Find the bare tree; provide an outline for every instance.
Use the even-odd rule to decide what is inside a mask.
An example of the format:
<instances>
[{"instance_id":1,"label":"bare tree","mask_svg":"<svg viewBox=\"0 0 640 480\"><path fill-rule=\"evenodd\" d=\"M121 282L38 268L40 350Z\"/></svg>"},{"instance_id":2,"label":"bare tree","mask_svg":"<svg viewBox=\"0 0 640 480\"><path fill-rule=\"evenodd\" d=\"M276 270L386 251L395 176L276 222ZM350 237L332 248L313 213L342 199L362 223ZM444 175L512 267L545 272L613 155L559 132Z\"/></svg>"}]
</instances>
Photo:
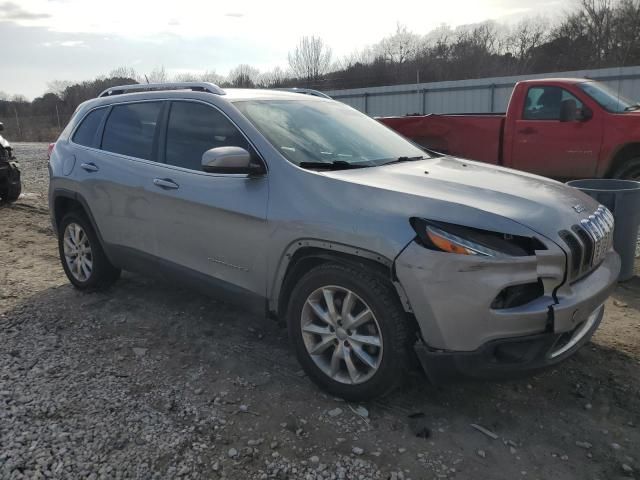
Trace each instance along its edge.
<instances>
[{"instance_id":1,"label":"bare tree","mask_svg":"<svg viewBox=\"0 0 640 480\"><path fill-rule=\"evenodd\" d=\"M206 71L200 75L200 81L213 83L218 85L224 83L225 79L222 75L218 74L215 70L208 70Z\"/></svg>"},{"instance_id":2,"label":"bare tree","mask_svg":"<svg viewBox=\"0 0 640 480\"><path fill-rule=\"evenodd\" d=\"M121 66L114 69L109 72L108 77L115 78L127 78L134 79L138 78L138 74L134 68L125 66Z\"/></svg>"},{"instance_id":3,"label":"bare tree","mask_svg":"<svg viewBox=\"0 0 640 480\"><path fill-rule=\"evenodd\" d=\"M583 11L581 16L590 39L595 48L596 57L599 63L610 54L614 46L614 37L612 33L614 18L613 0L582 0L581 2Z\"/></svg>"},{"instance_id":4,"label":"bare tree","mask_svg":"<svg viewBox=\"0 0 640 480\"><path fill-rule=\"evenodd\" d=\"M215 70L209 70L202 73L194 72L182 72L177 74L173 76L173 81L180 82L208 82L216 84L222 84L225 80L223 76L216 73Z\"/></svg>"},{"instance_id":5,"label":"bare tree","mask_svg":"<svg viewBox=\"0 0 640 480\"><path fill-rule=\"evenodd\" d=\"M544 18L536 18L534 19L527 19L520 22L514 27L506 39L506 52L511 54L519 63L519 67L526 69L535 49L547 41L548 33Z\"/></svg>"},{"instance_id":6,"label":"bare tree","mask_svg":"<svg viewBox=\"0 0 640 480\"><path fill-rule=\"evenodd\" d=\"M200 76L198 73L190 72L182 72L174 75L173 80L173 81L178 82L196 82L201 81Z\"/></svg>"},{"instance_id":7,"label":"bare tree","mask_svg":"<svg viewBox=\"0 0 640 480\"><path fill-rule=\"evenodd\" d=\"M258 77L257 84L262 87L267 88L275 88L283 86L284 83L288 76L287 72L277 65L274 69L263 73Z\"/></svg>"},{"instance_id":8,"label":"bare tree","mask_svg":"<svg viewBox=\"0 0 640 480\"><path fill-rule=\"evenodd\" d=\"M240 64L228 73L228 81L233 87L246 88L251 88L255 87L260 71L256 68L246 64Z\"/></svg>"},{"instance_id":9,"label":"bare tree","mask_svg":"<svg viewBox=\"0 0 640 480\"><path fill-rule=\"evenodd\" d=\"M376 48L378 54L384 57L388 61L394 63L401 64L415 59L422 42L420 36L412 32L408 31L407 27L397 23L396 32L392 35L388 36L382 39Z\"/></svg>"},{"instance_id":10,"label":"bare tree","mask_svg":"<svg viewBox=\"0 0 640 480\"><path fill-rule=\"evenodd\" d=\"M627 65L631 58L640 58L640 42L637 41L640 36L640 0L621 0L616 14L615 23L615 43L619 48L615 61L617 65L622 66Z\"/></svg>"},{"instance_id":11,"label":"bare tree","mask_svg":"<svg viewBox=\"0 0 640 480\"><path fill-rule=\"evenodd\" d=\"M308 83L316 81L330 69L332 54L331 50L324 42L321 38L313 36L309 37L305 36L299 42L293 51L288 53L288 62L291 69L296 77L306 79Z\"/></svg>"},{"instance_id":12,"label":"bare tree","mask_svg":"<svg viewBox=\"0 0 640 480\"><path fill-rule=\"evenodd\" d=\"M159 67L155 68L147 74L141 76L143 77L139 79L140 83L165 83L170 81L169 76L166 71L164 65Z\"/></svg>"},{"instance_id":13,"label":"bare tree","mask_svg":"<svg viewBox=\"0 0 640 480\"><path fill-rule=\"evenodd\" d=\"M562 52L564 56L575 61L586 62L591 67L599 67L608 62L614 52L619 48L615 41L615 36L613 32L615 21L616 8L620 2L612 0L580 0L579 9L568 16L554 32L554 40L569 41L570 52Z\"/></svg>"},{"instance_id":14,"label":"bare tree","mask_svg":"<svg viewBox=\"0 0 640 480\"><path fill-rule=\"evenodd\" d=\"M65 90L74 83L70 81L60 80L51 80L53 81L47 82L47 86L46 93L52 93L58 97L59 99L64 100L65 96Z\"/></svg>"},{"instance_id":15,"label":"bare tree","mask_svg":"<svg viewBox=\"0 0 640 480\"><path fill-rule=\"evenodd\" d=\"M349 54L344 56L339 62L337 66L340 68L348 68L359 64L362 65L366 65L371 64L375 60L376 54L374 48L370 46L366 46L363 49L354 51Z\"/></svg>"}]
</instances>

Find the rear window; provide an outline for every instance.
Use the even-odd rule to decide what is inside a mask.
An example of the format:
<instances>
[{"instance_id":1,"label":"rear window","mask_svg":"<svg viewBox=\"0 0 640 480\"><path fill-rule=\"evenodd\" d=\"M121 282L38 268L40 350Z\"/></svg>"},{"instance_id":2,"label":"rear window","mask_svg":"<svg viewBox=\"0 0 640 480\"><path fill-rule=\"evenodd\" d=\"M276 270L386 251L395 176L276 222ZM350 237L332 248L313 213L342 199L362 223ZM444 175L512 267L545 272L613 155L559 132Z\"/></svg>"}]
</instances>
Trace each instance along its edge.
<instances>
[{"instance_id":1,"label":"rear window","mask_svg":"<svg viewBox=\"0 0 640 480\"><path fill-rule=\"evenodd\" d=\"M107 120L102 141L102 149L111 152L138 158L150 160L152 156L153 141L160 111L162 106L162 102L145 102L120 105L114 106Z\"/></svg>"},{"instance_id":2,"label":"rear window","mask_svg":"<svg viewBox=\"0 0 640 480\"><path fill-rule=\"evenodd\" d=\"M72 141L77 144L85 146L92 147L96 145L96 133L103 119L107 109L103 107L92 111L84 118L79 126L76 130L73 136Z\"/></svg>"}]
</instances>

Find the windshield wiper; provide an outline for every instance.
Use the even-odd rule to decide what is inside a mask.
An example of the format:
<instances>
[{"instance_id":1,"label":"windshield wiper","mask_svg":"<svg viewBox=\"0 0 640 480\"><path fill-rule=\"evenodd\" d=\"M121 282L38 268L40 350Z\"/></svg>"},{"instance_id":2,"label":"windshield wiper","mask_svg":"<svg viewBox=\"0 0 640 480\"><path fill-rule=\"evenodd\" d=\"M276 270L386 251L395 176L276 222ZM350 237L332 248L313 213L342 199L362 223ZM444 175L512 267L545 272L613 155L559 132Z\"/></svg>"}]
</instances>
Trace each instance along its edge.
<instances>
[{"instance_id":1,"label":"windshield wiper","mask_svg":"<svg viewBox=\"0 0 640 480\"><path fill-rule=\"evenodd\" d=\"M331 162L301 162L297 165L302 168L315 169L339 170L346 169L350 169L365 168L369 166L360 164L352 163L342 160L336 160Z\"/></svg>"},{"instance_id":2,"label":"windshield wiper","mask_svg":"<svg viewBox=\"0 0 640 480\"><path fill-rule=\"evenodd\" d=\"M640 104L633 104L635 105L631 105L624 108L624 111L634 111L640 109Z\"/></svg>"},{"instance_id":3,"label":"windshield wiper","mask_svg":"<svg viewBox=\"0 0 640 480\"><path fill-rule=\"evenodd\" d=\"M415 156L411 157L407 156L401 156L393 160L379 164L382 165L386 165L405 162L416 161L425 159L425 157L423 156Z\"/></svg>"}]
</instances>

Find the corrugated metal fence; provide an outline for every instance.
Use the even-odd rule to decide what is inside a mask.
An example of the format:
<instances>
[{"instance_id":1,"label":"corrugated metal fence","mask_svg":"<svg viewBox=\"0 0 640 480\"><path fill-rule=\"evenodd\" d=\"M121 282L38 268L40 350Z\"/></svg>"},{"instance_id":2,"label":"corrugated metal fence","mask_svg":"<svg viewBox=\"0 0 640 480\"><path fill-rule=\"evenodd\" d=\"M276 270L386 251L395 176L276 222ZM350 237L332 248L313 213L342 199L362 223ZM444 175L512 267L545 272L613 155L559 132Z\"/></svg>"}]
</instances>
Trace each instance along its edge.
<instances>
[{"instance_id":1,"label":"corrugated metal fence","mask_svg":"<svg viewBox=\"0 0 640 480\"><path fill-rule=\"evenodd\" d=\"M435 113L462 113L467 112L480 113L505 112L514 84L521 80L537 78L564 77L586 77L603 82L628 97L640 100L640 66L628 67L548 73L542 74L427 83L412 84L330 91L324 92L332 97L372 116L384 116Z\"/></svg>"}]
</instances>

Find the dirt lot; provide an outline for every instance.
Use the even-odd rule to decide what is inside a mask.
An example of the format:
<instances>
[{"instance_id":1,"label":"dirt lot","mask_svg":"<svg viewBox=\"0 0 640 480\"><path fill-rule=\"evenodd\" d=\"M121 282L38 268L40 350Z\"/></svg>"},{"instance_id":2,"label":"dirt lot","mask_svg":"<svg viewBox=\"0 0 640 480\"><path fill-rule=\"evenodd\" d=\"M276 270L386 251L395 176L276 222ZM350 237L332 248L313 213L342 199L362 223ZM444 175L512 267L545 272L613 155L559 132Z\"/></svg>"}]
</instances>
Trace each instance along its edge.
<instances>
[{"instance_id":1,"label":"dirt lot","mask_svg":"<svg viewBox=\"0 0 640 480\"><path fill-rule=\"evenodd\" d=\"M385 399L354 406L321 393L301 372L288 345L286 332L273 322L254 317L203 296L128 273L107 293L82 294L70 288L58 261L56 242L50 227L46 203L47 174L45 144L17 144L16 152L22 164L25 195L13 206L0 207L0 478L263 478L294 479L338 478L351 479L613 479L640 475L640 277L620 285L608 303L604 323L592 342L562 366L534 377L510 382L468 382L435 389L417 372L410 387ZM495 440L470 426L476 423L496 434Z\"/></svg>"}]
</instances>

